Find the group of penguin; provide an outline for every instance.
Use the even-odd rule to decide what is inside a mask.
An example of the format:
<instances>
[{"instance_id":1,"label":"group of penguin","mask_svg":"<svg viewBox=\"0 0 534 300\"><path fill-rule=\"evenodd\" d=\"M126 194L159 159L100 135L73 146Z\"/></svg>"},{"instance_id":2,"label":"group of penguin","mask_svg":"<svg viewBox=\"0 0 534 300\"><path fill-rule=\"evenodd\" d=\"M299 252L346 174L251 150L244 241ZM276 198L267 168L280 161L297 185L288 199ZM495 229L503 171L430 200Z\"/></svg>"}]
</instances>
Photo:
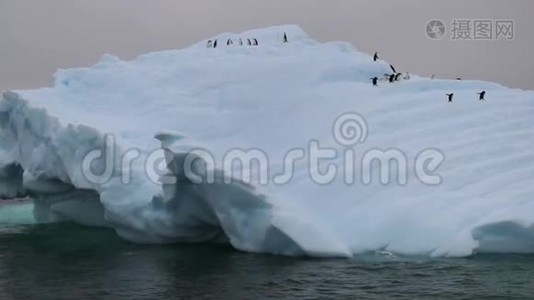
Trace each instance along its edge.
<instances>
[{"instance_id":1,"label":"group of penguin","mask_svg":"<svg viewBox=\"0 0 534 300\"><path fill-rule=\"evenodd\" d=\"M247 38L247 42L248 46L258 46L259 44L258 40L255 38ZM216 48L218 44L218 40L216 38L214 41L210 40L207 41L207 48ZM233 39L228 39L226 43L227 46L235 44L234 43ZM283 42L286 43L288 42L288 38L286 33L284 33L283 38ZM244 45L243 41L240 37L238 40L238 45L242 46L243 45Z\"/></svg>"},{"instance_id":2,"label":"group of penguin","mask_svg":"<svg viewBox=\"0 0 534 300\"><path fill-rule=\"evenodd\" d=\"M372 81L373 86L377 86L379 80L386 80L392 83L396 81L400 81L401 79L405 80L409 80L410 76L409 71L405 74L397 72L394 66L390 64L390 67L393 73L392 74L388 74L388 73L384 74L383 78L376 77L370 78ZM377 52L374 53L373 59L375 62L379 60L380 59Z\"/></svg>"},{"instance_id":3,"label":"group of penguin","mask_svg":"<svg viewBox=\"0 0 534 300\"><path fill-rule=\"evenodd\" d=\"M217 48L218 42L218 41L216 38L214 41L210 40L208 40L207 44L207 48ZM251 38L253 39L248 38L247 40L248 46L258 46L259 44L258 40L255 38ZM226 43L227 46L231 45L235 44L234 43L232 39L228 39ZM238 40L238 43L240 46L244 45L243 41L240 37Z\"/></svg>"},{"instance_id":4,"label":"group of penguin","mask_svg":"<svg viewBox=\"0 0 534 300\"><path fill-rule=\"evenodd\" d=\"M485 97L486 91L482 91L479 93L476 94L479 96L479 101L482 100L486 100ZM451 94L446 94L448 101L448 102L452 102L454 94L455 93L449 93Z\"/></svg>"},{"instance_id":5,"label":"group of penguin","mask_svg":"<svg viewBox=\"0 0 534 300\"><path fill-rule=\"evenodd\" d=\"M384 74L383 80L387 80L391 83L395 82L400 80L402 73L397 73L394 67L390 63L390 67L393 72L393 74ZM480 91L482 92L476 94L479 96L479 101L481 100L485 100L485 97L486 91ZM373 86L377 86L378 82L380 79L379 78L375 76L375 77L371 78ZM449 93L451 94L446 94L449 103L453 101L454 93ZM380 59L377 52L374 53L373 60L375 62ZM410 76L408 72L407 72L405 76L402 77L402 79L406 80L410 80ZM434 75L432 75L432 79L434 79ZM458 78L459 81L462 78Z\"/></svg>"}]
</instances>

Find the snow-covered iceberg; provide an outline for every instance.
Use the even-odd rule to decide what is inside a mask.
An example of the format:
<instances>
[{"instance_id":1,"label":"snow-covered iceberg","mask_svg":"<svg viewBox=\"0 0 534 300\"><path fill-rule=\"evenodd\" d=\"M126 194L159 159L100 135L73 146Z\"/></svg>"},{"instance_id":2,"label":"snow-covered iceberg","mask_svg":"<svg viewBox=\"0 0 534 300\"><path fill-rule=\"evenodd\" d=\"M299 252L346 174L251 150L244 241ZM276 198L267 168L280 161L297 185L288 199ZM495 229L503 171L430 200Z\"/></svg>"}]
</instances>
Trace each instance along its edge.
<instances>
[{"instance_id":1,"label":"snow-covered iceberg","mask_svg":"<svg viewBox=\"0 0 534 300\"><path fill-rule=\"evenodd\" d=\"M279 26L236 34L225 33L210 39L219 41L217 48L206 48L207 40L183 49L151 53L126 62L108 54L92 67L57 71L54 87L35 90L5 92L0 103L0 193L4 198L30 194L35 201L34 214L37 222L73 221L88 225L113 227L122 238L141 243L210 242L229 243L239 250L275 254L341 257L378 250L410 255L465 256L477 251L534 253L534 92L510 89L490 82L440 80L417 77L392 83L383 80L373 87L370 78L390 72L389 63L378 61L343 42L320 43L307 36L298 26ZM379 180L380 164L366 162L367 154L387 151L406 160L395 163L389 184ZM230 152L236 160L255 154L261 161L241 169L252 173L249 181L224 166ZM314 166L309 158L317 145L337 156ZM318 182L317 177L326 174L330 163L344 170L326 182ZM259 46L239 46L237 40L258 39ZM442 155L437 163L425 160L420 155ZM106 159L86 160L98 150ZM477 92L487 90L486 101L478 101ZM346 118L360 127L352 128L339 122ZM202 180L196 182L185 170L186 166ZM445 93L455 93L452 104L446 101ZM420 175L420 170L432 171L427 180ZM301 153L305 158L288 160L289 156ZM282 43L284 31L290 42ZM228 38L235 42L226 46Z\"/></svg>"}]
</instances>

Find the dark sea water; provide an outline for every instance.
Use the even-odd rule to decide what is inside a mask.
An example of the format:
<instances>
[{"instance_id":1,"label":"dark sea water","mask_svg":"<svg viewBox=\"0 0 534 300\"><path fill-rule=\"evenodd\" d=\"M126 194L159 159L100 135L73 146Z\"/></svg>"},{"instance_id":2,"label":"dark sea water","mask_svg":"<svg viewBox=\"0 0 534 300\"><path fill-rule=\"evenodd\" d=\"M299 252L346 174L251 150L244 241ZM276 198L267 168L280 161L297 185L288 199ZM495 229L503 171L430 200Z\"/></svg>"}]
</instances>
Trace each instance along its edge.
<instances>
[{"instance_id":1,"label":"dark sea water","mask_svg":"<svg viewBox=\"0 0 534 300\"><path fill-rule=\"evenodd\" d=\"M443 259L395 257L363 256L352 259L320 259L283 257L242 253L221 245L187 245L157 246L135 245L119 239L112 230L91 228L66 223L43 225L0 225L0 299L247 299L494 299L534 299L534 256L510 255L479 255L471 258Z\"/></svg>"}]
</instances>

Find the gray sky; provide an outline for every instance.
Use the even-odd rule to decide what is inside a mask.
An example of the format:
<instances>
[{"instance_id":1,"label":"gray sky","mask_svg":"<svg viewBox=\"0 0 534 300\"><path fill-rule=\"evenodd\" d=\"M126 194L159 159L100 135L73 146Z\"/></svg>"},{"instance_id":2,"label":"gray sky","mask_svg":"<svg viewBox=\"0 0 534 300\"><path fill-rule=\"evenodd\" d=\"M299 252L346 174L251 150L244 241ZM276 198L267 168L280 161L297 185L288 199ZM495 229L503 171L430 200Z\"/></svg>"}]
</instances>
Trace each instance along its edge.
<instances>
[{"instance_id":1,"label":"gray sky","mask_svg":"<svg viewBox=\"0 0 534 300\"><path fill-rule=\"evenodd\" d=\"M435 73L437 77L448 78L485 79L524 89L534 89L531 73L534 69L534 61L531 56L534 52L534 0L480 0L458 1L410 0L399 1L387 0L284 0L198 0L194 1L166 0L49 0L45 1L27 0L0 0L0 90L42 87L52 83L52 76L56 69L93 65L103 53L115 54L123 59L131 59L142 53L173 48L180 48L222 32L239 32L250 29L283 24L299 24L314 38L320 41L342 40L350 42L361 51L369 53L379 51L382 57L395 65L398 69L428 76ZM450 41L450 22L454 19L514 19L514 41ZM430 19L441 19L447 24L447 35L441 40L431 40L425 36L425 26Z\"/></svg>"}]
</instances>

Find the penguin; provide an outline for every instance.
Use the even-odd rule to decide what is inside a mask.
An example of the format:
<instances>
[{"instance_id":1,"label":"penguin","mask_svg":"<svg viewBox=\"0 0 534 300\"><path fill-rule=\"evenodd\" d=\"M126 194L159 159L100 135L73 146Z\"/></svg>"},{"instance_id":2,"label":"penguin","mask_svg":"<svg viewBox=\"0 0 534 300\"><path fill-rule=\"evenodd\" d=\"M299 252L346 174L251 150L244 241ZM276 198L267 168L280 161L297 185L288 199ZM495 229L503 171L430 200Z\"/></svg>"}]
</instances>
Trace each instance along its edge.
<instances>
[{"instance_id":1,"label":"penguin","mask_svg":"<svg viewBox=\"0 0 534 300\"><path fill-rule=\"evenodd\" d=\"M286 43L288 42L288 38L286 33L284 31L283 42Z\"/></svg>"},{"instance_id":2,"label":"penguin","mask_svg":"<svg viewBox=\"0 0 534 300\"><path fill-rule=\"evenodd\" d=\"M395 81L395 74L391 74L390 76L389 74L389 82L392 83Z\"/></svg>"},{"instance_id":3,"label":"penguin","mask_svg":"<svg viewBox=\"0 0 534 300\"><path fill-rule=\"evenodd\" d=\"M403 77L404 80L410 80L410 76L409 72L406 72L406 75L404 76Z\"/></svg>"},{"instance_id":4,"label":"penguin","mask_svg":"<svg viewBox=\"0 0 534 300\"><path fill-rule=\"evenodd\" d=\"M239 45L241 45L242 47L243 43L241 38L239 38L239 43L238 41Z\"/></svg>"},{"instance_id":5,"label":"penguin","mask_svg":"<svg viewBox=\"0 0 534 300\"><path fill-rule=\"evenodd\" d=\"M393 72L393 73L397 73L394 67L392 67L394 66L390 64L390 67Z\"/></svg>"},{"instance_id":6,"label":"penguin","mask_svg":"<svg viewBox=\"0 0 534 300\"><path fill-rule=\"evenodd\" d=\"M459 77L455 79L459 81L463 79Z\"/></svg>"},{"instance_id":7,"label":"penguin","mask_svg":"<svg viewBox=\"0 0 534 300\"><path fill-rule=\"evenodd\" d=\"M435 74L432 74L431 77L432 80L436 79L435 78Z\"/></svg>"},{"instance_id":8,"label":"penguin","mask_svg":"<svg viewBox=\"0 0 534 300\"><path fill-rule=\"evenodd\" d=\"M373 59L375 62L379 59L378 52L375 52L373 58Z\"/></svg>"},{"instance_id":9,"label":"penguin","mask_svg":"<svg viewBox=\"0 0 534 300\"><path fill-rule=\"evenodd\" d=\"M252 43L250 39L247 39L248 45L251 46L252 46Z\"/></svg>"},{"instance_id":10,"label":"penguin","mask_svg":"<svg viewBox=\"0 0 534 300\"><path fill-rule=\"evenodd\" d=\"M253 38L253 44L254 46L258 46L259 44L257 39L255 38Z\"/></svg>"},{"instance_id":11,"label":"penguin","mask_svg":"<svg viewBox=\"0 0 534 300\"><path fill-rule=\"evenodd\" d=\"M213 48L216 48L217 46L217 40L215 40L213 44Z\"/></svg>"},{"instance_id":12,"label":"penguin","mask_svg":"<svg viewBox=\"0 0 534 300\"><path fill-rule=\"evenodd\" d=\"M371 78L373 86L377 86L378 81L378 77L375 77Z\"/></svg>"},{"instance_id":13,"label":"penguin","mask_svg":"<svg viewBox=\"0 0 534 300\"><path fill-rule=\"evenodd\" d=\"M454 94L455 93L449 93L451 94L446 94L447 97L448 95L448 102L452 102Z\"/></svg>"},{"instance_id":14,"label":"penguin","mask_svg":"<svg viewBox=\"0 0 534 300\"><path fill-rule=\"evenodd\" d=\"M210 40L208 40L207 44L207 48L212 48L213 46L213 42Z\"/></svg>"},{"instance_id":15,"label":"penguin","mask_svg":"<svg viewBox=\"0 0 534 300\"><path fill-rule=\"evenodd\" d=\"M232 45L233 43L232 39L228 39L227 41L227 45Z\"/></svg>"},{"instance_id":16,"label":"penguin","mask_svg":"<svg viewBox=\"0 0 534 300\"><path fill-rule=\"evenodd\" d=\"M395 76L395 81L400 81L400 77L401 78L400 76L403 74L401 73L397 73Z\"/></svg>"},{"instance_id":17,"label":"penguin","mask_svg":"<svg viewBox=\"0 0 534 300\"><path fill-rule=\"evenodd\" d=\"M486 91L481 91L483 92L478 93L479 97L479 101L481 100L485 100L484 96L485 98Z\"/></svg>"}]
</instances>

